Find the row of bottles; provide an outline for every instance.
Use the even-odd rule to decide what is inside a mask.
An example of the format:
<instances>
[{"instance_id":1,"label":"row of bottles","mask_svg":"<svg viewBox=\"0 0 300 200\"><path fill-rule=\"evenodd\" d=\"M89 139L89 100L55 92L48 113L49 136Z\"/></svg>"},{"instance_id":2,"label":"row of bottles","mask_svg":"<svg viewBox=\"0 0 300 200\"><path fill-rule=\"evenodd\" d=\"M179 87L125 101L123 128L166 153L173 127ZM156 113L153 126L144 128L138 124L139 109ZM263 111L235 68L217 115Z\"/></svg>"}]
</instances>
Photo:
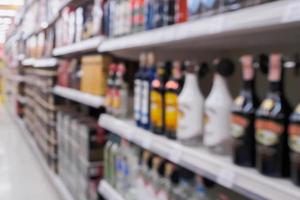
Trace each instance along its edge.
<instances>
[{"instance_id":1,"label":"row of bottles","mask_svg":"<svg viewBox=\"0 0 300 200\"><path fill-rule=\"evenodd\" d=\"M126 68L124 63L120 62L121 63L116 63L114 62L109 65L108 73L107 86L105 101L106 108L108 113L110 113L118 117L122 117L123 118L127 116L128 114L128 86L125 80L124 81L124 76L126 72Z\"/></svg>"},{"instance_id":2,"label":"row of bottles","mask_svg":"<svg viewBox=\"0 0 300 200\"><path fill-rule=\"evenodd\" d=\"M104 152L104 177L125 199L136 200L144 199L149 200L157 199L160 200L197 200L220 199L245 199L245 198L237 194L219 186L204 178L172 163L146 150L144 150L134 145L123 139L119 139L113 138L107 142Z\"/></svg>"},{"instance_id":3,"label":"row of bottles","mask_svg":"<svg viewBox=\"0 0 300 200\"><path fill-rule=\"evenodd\" d=\"M228 11L231 11L268 2L275 1L273 0L107 0L104 5L104 30L105 34L112 37L124 35L139 31L148 30L184 22L191 19L212 15Z\"/></svg>"},{"instance_id":4,"label":"row of bottles","mask_svg":"<svg viewBox=\"0 0 300 200\"><path fill-rule=\"evenodd\" d=\"M135 120L138 126L160 135L165 135L171 139L175 139L189 146L198 146L202 144L218 154L232 154L234 163L238 165L255 167L263 174L277 177L288 176L290 171L295 183L300 184L300 172L298 168L300 148L299 141L300 120L299 105L290 117L291 109L283 92L284 60L281 54L275 53L268 56L262 56L257 60L253 55L244 55L240 59L243 75L243 86L237 98L233 99L228 88L226 78L234 73L234 63L228 59L215 59L212 64L214 71L213 85L209 94L205 99L202 94L198 81L198 75L204 76L207 69L207 64L199 64L189 61L183 63L179 61L169 62L155 62L153 53L140 56L140 68L135 77L134 98L134 104ZM264 71L268 71L268 79L270 86L268 93L261 103L255 93L255 63ZM291 164L290 168L289 153L291 148Z\"/></svg>"}]
</instances>

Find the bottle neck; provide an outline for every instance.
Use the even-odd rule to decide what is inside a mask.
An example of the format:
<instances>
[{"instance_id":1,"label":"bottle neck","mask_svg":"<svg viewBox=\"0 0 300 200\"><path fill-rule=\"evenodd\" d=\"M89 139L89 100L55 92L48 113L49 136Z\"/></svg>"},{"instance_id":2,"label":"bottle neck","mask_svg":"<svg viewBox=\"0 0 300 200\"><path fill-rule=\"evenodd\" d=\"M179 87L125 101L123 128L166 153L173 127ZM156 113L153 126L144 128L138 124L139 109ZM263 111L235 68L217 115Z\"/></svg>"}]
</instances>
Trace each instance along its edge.
<instances>
[{"instance_id":1,"label":"bottle neck","mask_svg":"<svg viewBox=\"0 0 300 200\"><path fill-rule=\"evenodd\" d=\"M275 93L282 93L283 91L283 86L282 81L271 81L269 87L270 92Z\"/></svg>"},{"instance_id":2,"label":"bottle neck","mask_svg":"<svg viewBox=\"0 0 300 200\"><path fill-rule=\"evenodd\" d=\"M243 90L247 90L254 91L255 89L255 81L253 80L244 80L243 83L243 87L242 85Z\"/></svg>"}]
</instances>

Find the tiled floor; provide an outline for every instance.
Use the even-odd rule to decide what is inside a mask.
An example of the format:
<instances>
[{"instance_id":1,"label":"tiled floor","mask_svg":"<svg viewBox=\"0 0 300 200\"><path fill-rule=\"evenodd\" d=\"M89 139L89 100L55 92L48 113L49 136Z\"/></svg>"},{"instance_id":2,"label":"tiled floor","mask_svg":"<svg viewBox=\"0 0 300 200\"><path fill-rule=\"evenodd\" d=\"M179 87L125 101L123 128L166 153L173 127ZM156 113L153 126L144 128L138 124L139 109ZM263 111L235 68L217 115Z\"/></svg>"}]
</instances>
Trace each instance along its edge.
<instances>
[{"instance_id":1,"label":"tiled floor","mask_svg":"<svg viewBox=\"0 0 300 200\"><path fill-rule=\"evenodd\" d=\"M18 128L10 118L2 106L0 104L0 200L60 200L58 194L48 179L25 140Z\"/></svg>"}]
</instances>

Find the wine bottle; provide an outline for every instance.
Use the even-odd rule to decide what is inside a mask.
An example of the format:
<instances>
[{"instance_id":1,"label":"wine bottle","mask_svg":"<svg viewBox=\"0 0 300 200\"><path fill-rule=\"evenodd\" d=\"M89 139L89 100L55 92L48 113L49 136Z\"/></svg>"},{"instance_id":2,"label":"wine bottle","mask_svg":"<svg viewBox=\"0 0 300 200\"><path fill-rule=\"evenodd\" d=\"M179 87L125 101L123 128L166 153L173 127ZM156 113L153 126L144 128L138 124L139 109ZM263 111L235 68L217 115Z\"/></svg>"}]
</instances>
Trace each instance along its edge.
<instances>
[{"instance_id":1,"label":"wine bottle","mask_svg":"<svg viewBox=\"0 0 300 200\"><path fill-rule=\"evenodd\" d=\"M290 156L291 160L291 178L293 182L294 183L299 186L300 186L300 104L298 104L295 110L291 116L290 115L289 135L289 140L288 142L291 152Z\"/></svg>"},{"instance_id":2,"label":"wine bottle","mask_svg":"<svg viewBox=\"0 0 300 200\"><path fill-rule=\"evenodd\" d=\"M182 90L178 98L178 107L179 109L178 122L177 139L183 143L189 145L193 146L199 144L201 137L203 129L203 124L204 102L204 98L202 94L198 85L198 81L196 73L196 69L197 65L194 63L187 61L185 64L187 70L185 76L185 82Z\"/></svg>"},{"instance_id":3,"label":"wine bottle","mask_svg":"<svg viewBox=\"0 0 300 200\"><path fill-rule=\"evenodd\" d=\"M117 117L124 118L127 116L128 112L128 88L127 84L124 80L124 76L126 71L126 68L124 63L119 63L117 66L116 77L113 98L113 114Z\"/></svg>"},{"instance_id":4,"label":"wine bottle","mask_svg":"<svg viewBox=\"0 0 300 200\"><path fill-rule=\"evenodd\" d=\"M239 95L235 98L232 110L231 119L231 133L233 140L233 162L238 165L245 166L254 166L255 160L255 126L254 128L255 113L258 106L258 99L255 92L255 70L253 66L254 61L253 56L249 55L243 55L240 60L242 66L243 80L243 85Z\"/></svg>"},{"instance_id":5,"label":"wine bottle","mask_svg":"<svg viewBox=\"0 0 300 200\"><path fill-rule=\"evenodd\" d=\"M141 124L144 129L150 129L150 98L151 84L155 77L155 71L154 60L155 62L154 54L152 53L148 53L147 58L147 68L144 74L143 81L142 98L141 117Z\"/></svg>"},{"instance_id":6,"label":"wine bottle","mask_svg":"<svg viewBox=\"0 0 300 200\"><path fill-rule=\"evenodd\" d=\"M256 147L256 167L262 174L277 177L287 176L289 173L289 151L287 141L288 136L287 131L288 118L291 109L285 97L283 90L283 79L282 54L275 53L270 55L269 64L269 71L268 78L270 86L269 90L256 113L255 129Z\"/></svg>"},{"instance_id":7,"label":"wine bottle","mask_svg":"<svg viewBox=\"0 0 300 200\"><path fill-rule=\"evenodd\" d=\"M165 132L166 136L172 139L176 139L177 124L178 124L177 120L178 116L178 96L180 93L182 89L182 87L184 83L183 68L181 62L177 61L176 60L173 64L172 73L170 80L166 82L165 89Z\"/></svg>"},{"instance_id":8,"label":"wine bottle","mask_svg":"<svg viewBox=\"0 0 300 200\"><path fill-rule=\"evenodd\" d=\"M106 97L105 96L106 109L108 113L112 113L113 103L113 93L115 84L116 72L117 67L115 63L111 63L109 67L108 78L107 82Z\"/></svg>"},{"instance_id":9,"label":"wine bottle","mask_svg":"<svg viewBox=\"0 0 300 200\"><path fill-rule=\"evenodd\" d=\"M143 82L143 73L145 72L146 64L146 56L143 52L140 56L139 70L138 71L135 75L134 82L134 118L137 125L138 126L140 127L141 125L141 116L142 100Z\"/></svg>"},{"instance_id":10,"label":"wine bottle","mask_svg":"<svg viewBox=\"0 0 300 200\"><path fill-rule=\"evenodd\" d=\"M167 78L168 67L167 65L165 66L163 62L159 62L157 65L156 77L155 78L152 82L151 87L151 94L150 101L151 105L150 106L151 111L150 115L151 121L151 130L155 133L161 135L164 133L164 110L165 100L164 102L165 85Z\"/></svg>"},{"instance_id":11,"label":"wine bottle","mask_svg":"<svg viewBox=\"0 0 300 200\"><path fill-rule=\"evenodd\" d=\"M226 82L226 77L230 76L234 71L234 65L230 60L226 59L216 59L213 64L214 64L216 71L214 75L214 79L212 88L205 102L205 115L204 119L205 123L204 130L204 136L203 141L205 146L206 146L214 152L221 154L225 154L229 153L230 145L230 118L232 103L232 98Z\"/></svg>"},{"instance_id":12,"label":"wine bottle","mask_svg":"<svg viewBox=\"0 0 300 200\"><path fill-rule=\"evenodd\" d=\"M175 1L177 0L164 0L163 17L163 26L166 26L171 25L175 23L175 5L176 7Z\"/></svg>"}]
</instances>

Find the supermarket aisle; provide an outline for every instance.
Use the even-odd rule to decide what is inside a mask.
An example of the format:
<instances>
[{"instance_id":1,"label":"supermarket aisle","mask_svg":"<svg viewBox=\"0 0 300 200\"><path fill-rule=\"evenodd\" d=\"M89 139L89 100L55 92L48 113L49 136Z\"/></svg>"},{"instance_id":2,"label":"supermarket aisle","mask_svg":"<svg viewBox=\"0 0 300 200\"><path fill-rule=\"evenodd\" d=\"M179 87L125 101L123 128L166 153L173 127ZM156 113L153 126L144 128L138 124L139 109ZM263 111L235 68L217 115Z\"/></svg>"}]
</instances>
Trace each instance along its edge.
<instances>
[{"instance_id":1,"label":"supermarket aisle","mask_svg":"<svg viewBox=\"0 0 300 200\"><path fill-rule=\"evenodd\" d=\"M0 106L0 200L19 200L23 199L34 200L59 200L59 197L56 191L48 180L46 176L28 145L20 133L18 128L11 120L3 106Z\"/></svg>"}]
</instances>

